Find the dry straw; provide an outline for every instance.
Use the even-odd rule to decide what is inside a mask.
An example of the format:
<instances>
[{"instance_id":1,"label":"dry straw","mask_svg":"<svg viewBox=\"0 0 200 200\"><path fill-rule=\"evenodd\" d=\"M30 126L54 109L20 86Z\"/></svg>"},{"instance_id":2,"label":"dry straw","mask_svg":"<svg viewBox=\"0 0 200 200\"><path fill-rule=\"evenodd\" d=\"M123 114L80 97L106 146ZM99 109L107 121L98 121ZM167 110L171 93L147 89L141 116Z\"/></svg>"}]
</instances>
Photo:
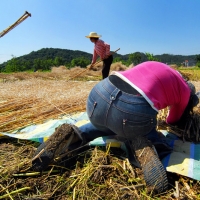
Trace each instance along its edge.
<instances>
[{"instance_id":1,"label":"dry straw","mask_svg":"<svg viewBox=\"0 0 200 200\"><path fill-rule=\"evenodd\" d=\"M108 199L167 199L174 199L174 192L177 192L177 188L172 189L162 194L157 195L153 197L151 190L145 187L145 182L141 170L132 166L127 159L122 159L114 156L112 150L108 145L107 149L94 148L82 153L77 157L76 163L72 160L66 159L62 163L52 166L50 166L48 170L42 173L32 172L30 168L30 160L34 153L35 147L27 142L23 144L15 143L13 140L12 144L0 143L0 172L1 176L0 183L1 187L0 192L0 198L3 199L9 197L15 199L84 199ZM189 182L190 178L182 177L179 181L178 194L184 199L197 199L198 189L200 189L198 182ZM124 155L119 152L114 155ZM70 170L65 164L69 166L70 162Z\"/></svg>"},{"instance_id":2,"label":"dry straw","mask_svg":"<svg viewBox=\"0 0 200 200\"><path fill-rule=\"evenodd\" d=\"M73 80L67 81L72 77L85 70L84 68L76 67L68 69L65 66L53 67L51 72L19 73L15 73L7 75L5 74L0 74L0 113L0 132L12 132L13 130L21 128L34 123L40 123L51 118L56 118L63 114L67 114L79 111L85 111L87 97L91 89L98 82L82 82ZM96 67L97 67L96 71L91 70L77 77L76 80L101 80L101 69L102 65L100 62ZM120 63L114 63L111 68L113 70L124 70L125 66Z\"/></svg>"},{"instance_id":3,"label":"dry straw","mask_svg":"<svg viewBox=\"0 0 200 200\"><path fill-rule=\"evenodd\" d=\"M96 83L97 82L82 82L78 81L76 82L72 81L68 82L65 80L46 80L35 78L27 80L1 83L0 86L1 93L0 94L0 122L1 120L0 128L1 132L5 131L9 132L33 123L39 123L51 118L56 118L60 116L58 115L72 113L78 111L83 111L85 110L87 95L88 97L89 92Z\"/></svg>"},{"instance_id":4,"label":"dry straw","mask_svg":"<svg viewBox=\"0 0 200 200\"><path fill-rule=\"evenodd\" d=\"M51 167L49 172L33 175L30 169L31 160L36 149L36 144L28 141L17 141L13 139L1 139L0 146L0 198L3 199L62 199L153 199L174 199L176 197L182 199L199 199L199 194L200 186L199 182L190 179L186 177L175 177L178 182L176 187L172 181L170 190L163 194L151 197L151 192L145 188L145 183L139 170L131 166L127 159L124 160L113 156L108 149L105 152L98 149L88 151L80 155L80 159L72 169L68 169L64 166L60 165ZM71 77L80 72L81 68L76 67L70 70L63 68L55 69L48 73L41 72L29 74L30 73L18 73L9 75L5 74L0 74L0 131L11 131L30 124L42 122L51 118L58 118L60 115L82 110L85 111L86 100L91 88L98 82L66 81ZM88 78L88 76L95 76L101 78L101 67L98 71L90 71L76 78ZM167 114L166 110L160 114L160 120L164 120ZM122 69L116 63L112 69ZM174 179L175 174L169 174L170 180ZM60 170L61 173L55 172L55 169ZM200 88L196 82L197 90Z\"/></svg>"}]
</instances>

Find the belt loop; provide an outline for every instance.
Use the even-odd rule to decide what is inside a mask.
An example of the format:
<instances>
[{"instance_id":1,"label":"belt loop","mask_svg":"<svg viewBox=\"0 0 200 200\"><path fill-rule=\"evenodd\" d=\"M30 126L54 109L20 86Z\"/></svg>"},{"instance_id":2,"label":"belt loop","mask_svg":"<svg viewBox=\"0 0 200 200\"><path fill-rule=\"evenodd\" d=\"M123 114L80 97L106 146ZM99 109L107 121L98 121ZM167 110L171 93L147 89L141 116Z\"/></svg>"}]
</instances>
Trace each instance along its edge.
<instances>
[{"instance_id":1,"label":"belt loop","mask_svg":"<svg viewBox=\"0 0 200 200\"><path fill-rule=\"evenodd\" d=\"M111 92L110 99L111 101L115 100L117 96L120 91L117 87L112 93Z\"/></svg>"}]
</instances>

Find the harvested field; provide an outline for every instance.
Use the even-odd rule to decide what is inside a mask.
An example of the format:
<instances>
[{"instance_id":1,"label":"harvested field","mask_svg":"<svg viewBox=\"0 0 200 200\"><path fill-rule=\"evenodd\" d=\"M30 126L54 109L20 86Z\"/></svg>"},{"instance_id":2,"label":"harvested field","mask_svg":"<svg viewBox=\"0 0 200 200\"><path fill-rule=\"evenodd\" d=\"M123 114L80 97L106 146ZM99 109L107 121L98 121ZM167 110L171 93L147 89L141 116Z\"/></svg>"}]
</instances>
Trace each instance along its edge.
<instances>
[{"instance_id":1,"label":"harvested field","mask_svg":"<svg viewBox=\"0 0 200 200\"><path fill-rule=\"evenodd\" d=\"M52 118L58 118L62 114L67 114L79 111L85 110L86 100L89 92L96 82L84 82L76 81L78 82L70 81L68 82L64 80L43 80L35 78L36 79L28 80L11 82L7 82L0 85L1 94L0 95L0 122L1 120L0 130L3 132L10 132L28 125L28 124L41 123L46 120Z\"/></svg>"},{"instance_id":2,"label":"harvested field","mask_svg":"<svg viewBox=\"0 0 200 200\"><path fill-rule=\"evenodd\" d=\"M117 151L111 148L106 149L100 148L90 149L69 160L62 160L58 165L51 165L44 173L30 171L31 161L39 144L35 142L26 141L1 137L0 142L0 199L25 199L29 200L54 199L58 200L65 199L99 199L164 199L168 200L172 199L200 199L200 182L175 174L167 173L169 184L169 189L165 193L159 194L153 194L152 190L146 186L141 170L130 165L129 161L123 158L123 152ZM76 69L59 72L55 71L46 73L42 72L34 73L0 74L0 132L11 132L14 130L36 123L41 123L49 119L58 118L62 115L69 115L75 112L84 111L87 97L92 87L101 79L101 75L99 71L89 71L69 81L67 80L85 69L76 68ZM194 83L200 91L200 82L194 82ZM179 193L179 197L177 198L177 192ZM178 187L174 183L178 183Z\"/></svg>"},{"instance_id":3,"label":"harvested field","mask_svg":"<svg viewBox=\"0 0 200 200\"><path fill-rule=\"evenodd\" d=\"M58 68L53 67L51 72L46 72L26 73L28 72L9 74L0 74L0 114L0 131L5 132L11 132L14 130L22 128L25 126L36 123L40 123L48 119L57 118L62 114L66 115L67 114L85 110L86 100L89 92L96 83L95 81L101 80L101 71L96 71L91 70L85 71L85 69L79 67L75 67L69 70L62 66ZM111 67L116 70L121 70L126 68L120 63L115 63ZM99 63L99 70L103 63ZM75 75L79 74L79 76Z\"/></svg>"}]
</instances>

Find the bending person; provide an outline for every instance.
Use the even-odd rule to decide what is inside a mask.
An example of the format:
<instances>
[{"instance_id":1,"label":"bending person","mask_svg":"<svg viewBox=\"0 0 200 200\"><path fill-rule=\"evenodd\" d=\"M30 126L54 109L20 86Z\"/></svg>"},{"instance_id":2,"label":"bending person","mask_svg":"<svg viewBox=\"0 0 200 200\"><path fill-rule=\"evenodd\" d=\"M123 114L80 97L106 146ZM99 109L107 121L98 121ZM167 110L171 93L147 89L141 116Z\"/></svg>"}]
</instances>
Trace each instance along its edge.
<instances>
[{"instance_id":1,"label":"bending person","mask_svg":"<svg viewBox=\"0 0 200 200\"><path fill-rule=\"evenodd\" d=\"M198 98L195 94L195 87L190 83L188 84L181 75L181 74L167 65L160 62L151 61L147 61L125 71L119 72L115 71L107 78L99 82L90 92L87 102L87 114L92 124L99 130L108 134L112 134L132 140L137 137L142 136L146 137L153 142L159 140L159 135L156 129L158 111L169 106L170 108L166 121L169 124L173 124L178 123L183 115L195 106L198 102Z\"/></svg>"}]
</instances>

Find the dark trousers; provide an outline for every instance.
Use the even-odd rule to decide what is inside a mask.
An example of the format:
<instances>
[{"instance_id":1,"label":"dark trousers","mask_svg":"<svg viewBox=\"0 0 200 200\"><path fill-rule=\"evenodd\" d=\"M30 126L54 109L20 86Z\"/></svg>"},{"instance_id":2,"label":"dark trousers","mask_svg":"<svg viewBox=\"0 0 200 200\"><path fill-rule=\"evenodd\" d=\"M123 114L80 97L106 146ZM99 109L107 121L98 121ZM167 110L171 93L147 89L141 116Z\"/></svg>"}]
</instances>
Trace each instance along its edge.
<instances>
[{"instance_id":1,"label":"dark trousers","mask_svg":"<svg viewBox=\"0 0 200 200\"><path fill-rule=\"evenodd\" d=\"M113 61L113 57L111 54L108 58L103 60L103 64L102 75L102 79L104 79L108 77L110 69L110 67Z\"/></svg>"}]
</instances>

